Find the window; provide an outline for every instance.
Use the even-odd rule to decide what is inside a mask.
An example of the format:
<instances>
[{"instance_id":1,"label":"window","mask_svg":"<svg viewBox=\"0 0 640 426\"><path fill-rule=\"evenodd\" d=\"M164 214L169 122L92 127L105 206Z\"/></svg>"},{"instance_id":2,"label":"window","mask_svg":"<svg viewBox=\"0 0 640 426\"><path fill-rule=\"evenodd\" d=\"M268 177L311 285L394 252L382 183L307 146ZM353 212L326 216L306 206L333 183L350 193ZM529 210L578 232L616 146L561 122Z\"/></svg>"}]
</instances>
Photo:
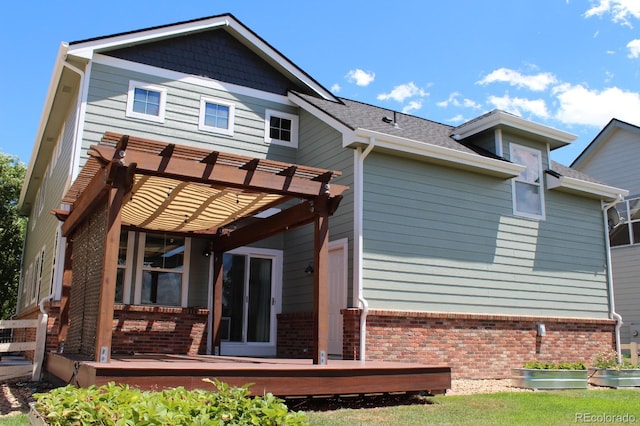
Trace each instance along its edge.
<instances>
[{"instance_id":1,"label":"window","mask_svg":"<svg viewBox=\"0 0 640 426\"><path fill-rule=\"evenodd\" d=\"M120 237L118 256L118 260L116 280L116 286L115 303L130 303L131 268L130 267L135 240L135 232L131 231L127 232L122 230Z\"/></svg>"},{"instance_id":2,"label":"window","mask_svg":"<svg viewBox=\"0 0 640 426\"><path fill-rule=\"evenodd\" d=\"M610 238L611 246L622 246L627 245L640 244L640 197L625 200L614 207L617 211L619 216L618 224L610 223Z\"/></svg>"},{"instance_id":3,"label":"window","mask_svg":"<svg viewBox=\"0 0 640 426\"><path fill-rule=\"evenodd\" d=\"M542 158L541 151L534 149L514 144L510 144L510 158L513 163L524 165L526 168L519 176L513 179L512 187L513 195L513 210L515 215L532 218L540 219L544 219L544 202L542 182Z\"/></svg>"},{"instance_id":4,"label":"window","mask_svg":"<svg viewBox=\"0 0 640 426\"><path fill-rule=\"evenodd\" d=\"M285 113L277 111L267 110L265 120L265 142L270 143L293 147L298 147L298 117L295 115Z\"/></svg>"},{"instance_id":5,"label":"window","mask_svg":"<svg viewBox=\"0 0 640 426\"><path fill-rule=\"evenodd\" d=\"M186 306L187 302L186 282L188 273L185 259L189 259L190 239L160 234L140 234L138 257L140 265L136 286L136 304L147 304L177 306Z\"/></svg>"},{"instance_id":6,"label":"window","mask_svg":"<svg viewBox=\"0 0 640 426\"><path fill-rule=\"evenodd\" d=\"M234 104L219 100L202 97L200 104L199 129L201 130L224 134L226 135L233 136L235 108Z\"/></svg>"},{"instance_id":7,"label":"window","mask_svg":"<svg viewBox=\"0 0 640 426\"><path fill-rule=\"evenodd\" d=\"M166 89L161 87L154 86L139 82L130 81L128 94L126 115L129 117L137 118L159 122L164 122L165 115L166 93Z\"/></svg>"}]
</instances>

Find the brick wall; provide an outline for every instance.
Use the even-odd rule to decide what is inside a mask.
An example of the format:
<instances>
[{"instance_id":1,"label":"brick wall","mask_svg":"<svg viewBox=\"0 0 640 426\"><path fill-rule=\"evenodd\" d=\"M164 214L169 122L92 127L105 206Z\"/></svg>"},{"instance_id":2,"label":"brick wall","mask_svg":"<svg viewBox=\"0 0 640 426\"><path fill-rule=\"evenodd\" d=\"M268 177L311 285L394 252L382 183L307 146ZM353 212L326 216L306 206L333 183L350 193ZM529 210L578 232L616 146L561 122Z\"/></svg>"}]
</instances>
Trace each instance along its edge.
<instances>
[{"instance_id":1,"label":"brick wall","mask_svg":"<svg viewBox=\"0 0 640 426\"><path fill-rule=\"evenodd\" d=\"M313 326L314 324L312 312L305 312L303 313L296 313L278 314L277 345L277 357L284 358L311 358L313 355Z\"/></svg>"},{"instance_id":2,"label":"brick wall","mask_svg":"<svg viewBox=\"0 0 640 426\"><path fill-rule=\"evenodd\" d=\"M614 348L614 338L615 321L604 319L550 318L515 316L405 312L370 310L367 319L366 360L414 361L423 363L444 364L451 366L453 378L508 378L512 367L521 367L524 362L535 360L558 362L589 361L601 351ZM354 359L353 353L359 351L359 325L360 309L348 309L343 312L345 320L345 359ZM543 338L536 335L538 323L545 324L546 334Z\"/></svg>"},{"instance_id":3,"label":"brick wall","mask_svg":"<svg viewBox=\"0 0 640 426\"><path fill-rule=\"evenodd\" d=\"M136 352L143 353L162 353L195 355L206 353L208 309L199 308L187 308L152 306L126 305L116 305L114 311L114 326L112 338L112 354Z\"/></svg>"}]
</instances>

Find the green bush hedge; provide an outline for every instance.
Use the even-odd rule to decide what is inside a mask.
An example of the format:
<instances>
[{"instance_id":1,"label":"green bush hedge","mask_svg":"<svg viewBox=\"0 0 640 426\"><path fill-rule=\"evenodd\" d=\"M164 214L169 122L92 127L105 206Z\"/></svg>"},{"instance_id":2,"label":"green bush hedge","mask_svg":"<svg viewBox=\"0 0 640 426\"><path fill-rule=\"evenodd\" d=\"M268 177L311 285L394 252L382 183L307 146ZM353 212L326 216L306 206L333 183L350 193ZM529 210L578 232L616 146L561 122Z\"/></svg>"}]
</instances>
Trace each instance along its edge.
<instances>
[{"instance_id":1,"label":"green bush hedge","mask_svg":"<svg viewBox=\"0 0 640 426\"><path fill-rule=\"evenodd\" d=\"M239 388L230 386L217 380L213 381L204 379L216 387L217 391L189 390L179 387L161 391L145 391L111 383L99 387L77 388L70 385L34 395L36 401L35 408L48 424L52 426L83 425L134 425L138 426L165 425L308 425L306 417L303 412L290 412L282 400L269 393L263 396L251 397L247 385Z\"/></svg>"}]
</instances>

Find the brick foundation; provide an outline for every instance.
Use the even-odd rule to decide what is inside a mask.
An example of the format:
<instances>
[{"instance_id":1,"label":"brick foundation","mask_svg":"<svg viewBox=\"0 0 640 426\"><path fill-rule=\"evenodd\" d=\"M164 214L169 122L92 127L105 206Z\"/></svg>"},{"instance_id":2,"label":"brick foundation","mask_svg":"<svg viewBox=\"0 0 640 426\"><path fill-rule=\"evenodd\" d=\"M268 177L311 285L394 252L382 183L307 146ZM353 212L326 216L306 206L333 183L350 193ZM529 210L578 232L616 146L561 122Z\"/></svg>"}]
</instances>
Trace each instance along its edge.
<instances>
[{"instance_id":1,"label":"brick foundation","mask_svg":"<svg viewBox=\"0 0 640 426\"><path fill-rule=\"evenodd\" d=\"M312 312L305 312L303 313L296 313L278 314L277 347L277 357L282 358L311 358L313 349L313 326L314 324Z\"/></svg>"},{"instance_id":2,"label":"brick foundation","mask_svg":"<svg viewBox=\"0 0 640 426\"><path fill-rule=\"evenodd\" d=\"M208 310L201 308L188 308L130 305L115 305L114 314L112 342L112 354L123 354L132 352L145 353L161 353L194 355L206 353ZM46 347L47 352L59 352L60 344L58 337L59 323L59 301L45 305L46 309L49 314ZM39 310L35 309L23 314L19 319L34 319L38 317Z\"/></svg>"},{"instance_id":3,"label":"brick foundation","mask_svg":"<svg viewBox=\"0 0 640 426\"><path fill-rule=\"evenodd\" d=\"M444 363L452 367L452 377L481 379L509 377L511 367L521 367L525 362L535 360L555 362L591 361L598 353L615 347L615 321L605 319L555 318L495 315L430 313L370 310L367 319L366 360L413 361L427 363ZM355 359L353 353L359 353L359 309L343 310L344 320L345 351L343 355L345 359ZM542 337L537 336L538 323L545 323L546 335Z\"/></svg>"}]
</instances>

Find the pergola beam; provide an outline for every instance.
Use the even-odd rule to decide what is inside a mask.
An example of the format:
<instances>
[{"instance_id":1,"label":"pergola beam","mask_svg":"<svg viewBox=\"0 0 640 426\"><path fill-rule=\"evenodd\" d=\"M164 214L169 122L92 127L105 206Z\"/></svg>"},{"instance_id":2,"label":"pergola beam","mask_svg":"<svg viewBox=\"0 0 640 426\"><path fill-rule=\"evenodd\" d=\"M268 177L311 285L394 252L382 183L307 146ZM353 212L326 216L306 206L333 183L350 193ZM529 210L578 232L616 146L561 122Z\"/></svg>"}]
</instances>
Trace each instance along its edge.
<instances>
[{"instance_id":1,"label":"pergola beam","mask_svg":"<svg viewBox=\"0 0 640 426\"><path fill-rule=\"evenodd\" d=\"M158 155L134 149L127 149L125 158L127 163L136 163L135 173L139 175L159 176L192 182L196 182L216 186L222 186L249 191L271 193L309 199L325 193L329 187L332 195L340 195L348 188L341 185L330 185L323 181L278 174L256 169L257 161L246 163L239 167L218 162L212 164L208 161L197 161L177 156ZM92 146L90 153L104 161L111 161L116 149L105 145ZM322 176L324 180L328 176Z\"/></svg>"}]
</instances>

